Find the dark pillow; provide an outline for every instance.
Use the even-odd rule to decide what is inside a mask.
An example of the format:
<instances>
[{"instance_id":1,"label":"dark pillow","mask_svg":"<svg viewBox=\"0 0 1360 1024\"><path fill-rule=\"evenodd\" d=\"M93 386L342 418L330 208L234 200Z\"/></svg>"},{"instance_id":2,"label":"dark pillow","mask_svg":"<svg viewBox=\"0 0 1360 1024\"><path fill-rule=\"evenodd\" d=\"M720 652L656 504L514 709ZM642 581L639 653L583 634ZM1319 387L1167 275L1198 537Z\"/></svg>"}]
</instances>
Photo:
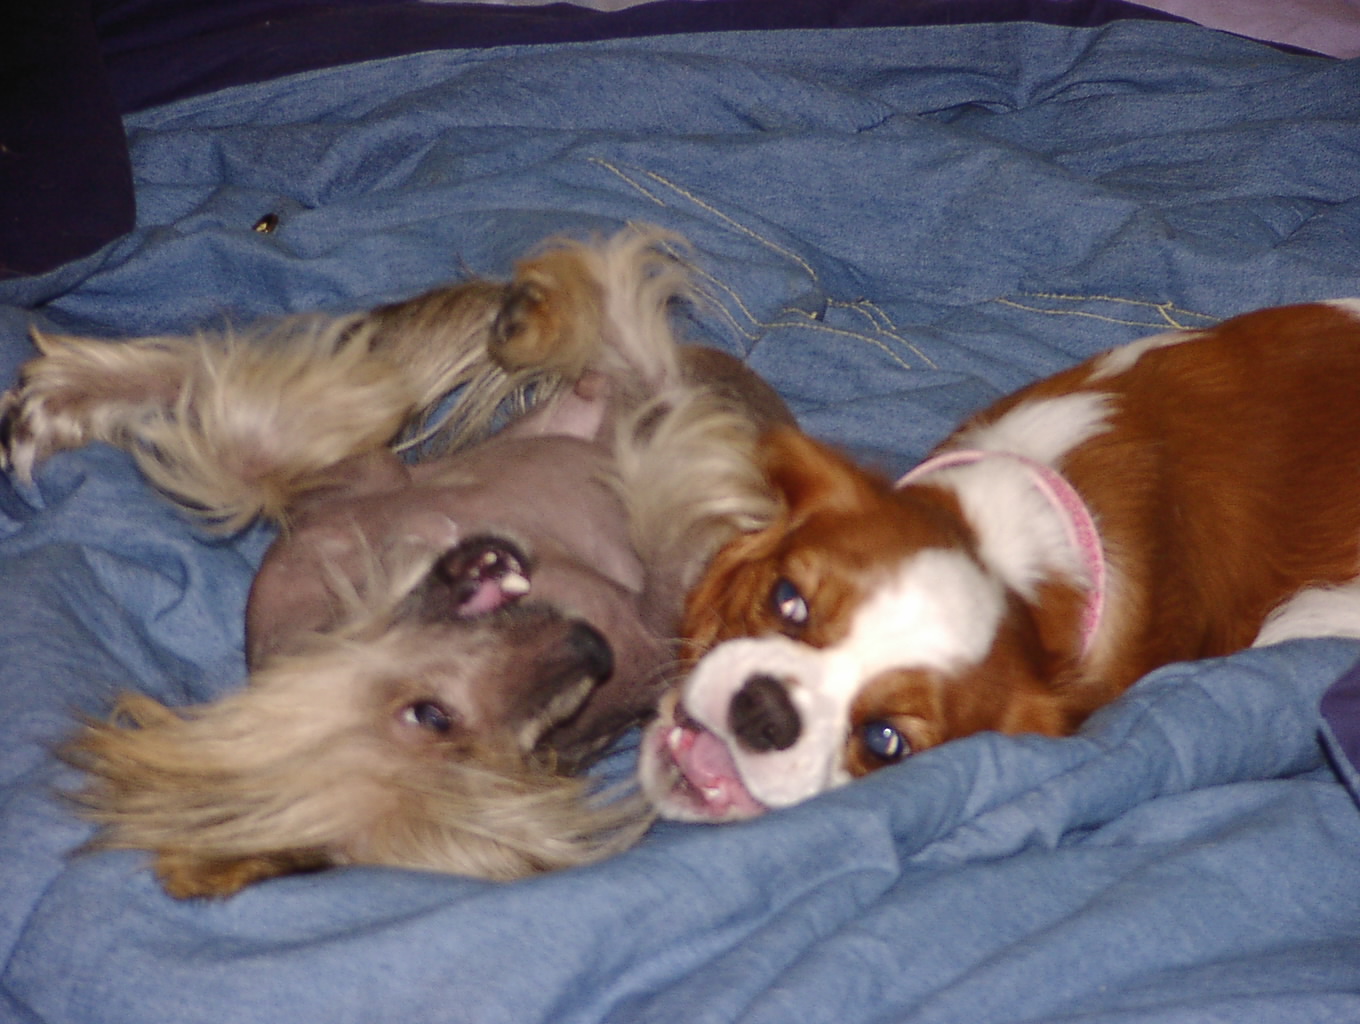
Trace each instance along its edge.
<instances>
[{"instance_id":1,"label":"dark pillow","mask_svg":"<svg viewBox=\"0 0 1360 1024\"><path fill-rule=\"evenodd\" d=\"M37 274L92 252L132 229L136 217L128 148L96 37L89 0L25 0L0 5L0 277Z\"/></svg>"}]
</instances>

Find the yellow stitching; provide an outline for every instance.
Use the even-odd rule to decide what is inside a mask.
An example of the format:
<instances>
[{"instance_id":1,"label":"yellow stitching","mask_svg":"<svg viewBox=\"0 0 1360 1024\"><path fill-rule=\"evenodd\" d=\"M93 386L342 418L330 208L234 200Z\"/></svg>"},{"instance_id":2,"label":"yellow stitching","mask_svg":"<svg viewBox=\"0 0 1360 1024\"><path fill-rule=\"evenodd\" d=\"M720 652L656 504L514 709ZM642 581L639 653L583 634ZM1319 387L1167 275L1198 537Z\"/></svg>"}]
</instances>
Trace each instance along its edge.
<instances>
[{"instance_id":1,"label":"yellow stitching","mask_svg":"<svg viewBox=\"0 0 1360 1024\"><path fill-rule=\"evenodd\" d=\"M748 341L756 341L760 336L754 331L744 328L728 308L714 296L706 292L699 292L707 301L707 305L721 315L742 338ZM754 324L756 322L748 316L749 320Z\"/></svg>"},{"instance_id":2,"label":"yellow stitching","mask_svg":"<svg viewBox=\"0 0 1360 1024\"><path fill-rule=\"evenodd\" d=\"M877 330L896 333L896 326L892 321L879 307L867 300L861 300L854 302L844 302L829 299L829 304L850 310L861 315Z\"/></svg>"},{"instance_id":3,"label":"yellow stitching","mask_svg":"<svg viewBox=\"0 0 1360 1024\"><path fill-rule=\"evenodd\" d=\"M1108 323L1147 328L1154 328L1168 324L1178 329L1194 329L1194 325L1182 325L1171 319L1163 310L1159 310L1167 324L1160 324L1155 321L1134 320L1077 310L1061 310L1028 305L1004 298L993 299L997 303L1021 310L1046 315L1086 318Z\"/></svg>"},{"instance_id":4,"label":"yellow stitching","mask_svg":"<svg viewBox=\"0 0 1360 1024\"><path fill-rule=\"evenodd\" d=\"M624 173L621 169L598 157L589 157L588 162L594 163L613 173L626 183L638 191L645 197L664 209L668 205L659 197L653 194L645 188L641 184Z\"/></svg>"},{"instance_id":5,"label":"yellow stitching","mask_svg":"<svg viewBox=\"0 0 1360 1024\"><path fill-rule=\"evenodd\" d=\"M847 303L828 298L828 305L837 308L848 309L865 317L877 332L894 339L917 356L931 369L938 369L937 365L913 342L904 335L889 315L880 307L869 300L859 300L853 303Z\"/></svg>"},{"instance_id":6,"label":"yellow stitching","mask_svg":"<svg viewBox=\"0 0 1360 1024\"><path fill-rule=\"evenodd\" d=\"M761 322L753 315L737 292L712 274L695 267L702 276L727 294L752 326L764 330L785 327L803 327L861 340L877 346L906 369L914 368L877 338L826 325L804 311L787 309L783 312L804 317L807 322ZM1132 299L1123 297L1098 295L1085 296L1056 293L1020 293L1031 298L1063 302L1103 302L1155 310L1164 324L1176 329L1192 329L1197 325L1180 322L1177 315L1218 323L1221 318L1176 307L1174 303ZM795 253L775 243L655 172L643 169L641 173L802 268L815 283L819 281L815 269ZM921 349L901 334L898 326L882 307L869 300L846 302L828 297L827 306L860 313L876 330L902 345L932 369L939 368ZM996 298L997 303L1027 312L1055 316L1072 316L1121 325L1152 328L1160 325L1155 322L1138 321L1078 310L1060 310L1029 305L1005 298ZM599 157L588 157L588 161L606 169L658 206L668 208L669 204L617 166ZM754 341L760 337L757 332L743 328L729 309L711 292L704 295L742 337Z\"/></svg>"},{"instance_id":7,"label":"yellow stitching","mask_svg":"<svg viewBox=\"0 0 1360 1024\"><path fill-rule=\"evenodd\" d=\"M1178 307L1173 302L1156 302L1114 296L1096 295L1088 296L1053 293L1020 293L1032 298L1064 302L1105 302L1113 304L1134 306L1154 310L1165 324L1177 329L1193 329L1200 325L1181 322L1177 316L1194 318L1212 323L1221 323L1221 318ZM1159 324L1103 316L1079 311L1066 312L1060 310L1031 307L1005 299L996 300L1023 310L1054 315L1081 315L1114 323L1153 327Z\"/></svg>"},{"instance_id":8,"label":"yellow stitching","mask_svg":"<svg viewBox=\"0 0 1360 1024\"><path fill-rule=\"evenodd\" d=\"M1081 311L1067 311L1030 306L1005 298L998 298L993 300L999 304L1025 311L1047 315L1085 317L1104 322L1143 327L1156 326L1143 321L1137 321L1117 318Z\"/></svg>"},{"instance_id":9,"label":"yellow stitching","mask_svg":"<svg viewBox=\"0 0 1360 1024\"><path fill-rule=\"evenodd\" d=\"M780 312L785 315L802 317L807 323L778 322L762 325L766 327L804 327L859 339L878 346L890 354L904 367L913 368L888 348L878 337L826 324L815 315L803 310L786 308ZM931 369L939 368L920 348L900 334L886 329L866 314L866 318L879 336L885 336L910 351ZM828 307L864 312L857 303L851 304L828 299Z\"/></svg>"},{"instance_id":10,"label":"yellow stitching","mask_svg":"<svg viewBox=\"0 0 1360 1024\"><path fill-rule=\"evenodd\" d=\"M794 261L816 282L817 277L813 268L795 254L786 251L712 207L702 202L682 189L653 172L644 170L642 173L671 189L762 244ZM588 161L603 167L640 192L659 206L667 207L667 203L648 190L616 166L598 157L589 157ZM718 285L742 307L742 311L753 324L759 323L744 305L735 291L709 273L701 271L704 276Z\"/></svg>"},{"instance_id":11,"label":"yellow stitching","mask_svg":"<svg viewBox=\"0 0 1360 1024\"><path fill-rule=\"evenodd\" d=\"M727 285L704 271L703 276L733 297L741 312L754 330L748 329L741 324L729 308L714 295L706 290L701 292L711 308L721 315L740 336L749 341L763 340L763 332L783 328L812 330L862 341L878 347L902 367L909 370L915 368L881 340L872 336L828 325L803 310L784 308L779 314L785 317L798 316L798 320L789 319L766 321L759 320L742 304L740 298ZM936 364L904 339L894 338L934 369Z\"/></svg>"},{"instance_id":12,"label":"yellow stitching","mask_svg":"<svg viewBox=\"0 0 1360 1024\"><path fill-rule=\"evenodd\" d=\"M803 328L855 339L877 346L907 370L915 368L876 337L826 324L804 310L785 308L780 311L780 316L801 318L797 320L761 321L747 308L738 294L726 284L709 273L699 268L699 274L729 296L749 323L761 332L777 328ZM713 309L720 311L735 330L744 338L754 341L762 336L757 331L744 328L730 310L711 292L704 289L702 293ZM931 369L938 368L930 358L916 346L901 336L881 329L874 325L880 334L886 334L918 357ZM828 304L838 308L855 308L855 304L850 304L829 300Z\"/></svg>"},{"instance_id":13,"label":"yellow stitching","mask_svg":"<svg viewBox=\"0 0 1360 1024\"><path fill-rule=\"evenodd\" d=\"M696 270L701 277L715 285L724 292L735 302L747 319L753 323L757 322L755 317L746 306L740 295L728 284L714 275L709 271L703 268L695 267Z\"/></svg>"},{"instance_id":14,"label":"yellow stitching","mask_svg":"<svg viewBox=\"0 0 1360 1024\"><path fill-rule=\"evenodd\" d=\"M762 236L675 183L652 171L641 168L641 174L662 185L766 247L799 265L814 282L818 280L815 269L795 253ZM597 158L590 158L622 177L660 205L667 205L635 182L631 181L616 168Z\"/></svg>"},{"instance_id":15,"label":"yellow stitching","mask_svg":"<svg viewBox=\"0 0 1360 1024\"><path fill-rule=\"evenodd\" d=\"M804 270L813 281L819 280L813 267L795 253L778 245L749 228L675 184L651 171L644 170L643 174L655 181L669 188L686 199L775 252L796 263Z\"/></svg>"},{"instance_id":16,"label":"yellow stitching","mask_svg":"<svg viewBox=\"0 0 1360 1024\"><path fill-rule=\"evenodd\" d=\"M774 321L759 325L766 329L775 329L786 328L811 330L862 341L877 347L904 369L911 370L916 369L890 346L877 338L840 328L833 327L817 320L811 319L802 323L791 321ZM783 312L799 312L787 310Z\"/></svg>"},{"instance_id":17,"label":"yellow stitching","mask_svg":"<svg viewBox=\"0 0 1360 1024\"><path fill-rule=\"evenodd\" d=\"M781 321L763 322L756 318L735 290L709 272L692 264L687 264L701 277L727 294L752 326L762 331L780 328L802 328L859 340L874 345L905 369L912 370L913 366L879 338L827 325L804 311L785 309L780 313L804 317L806 322ZM813 282L820 283L815 269L795 253L764 237L657 173L642 168L643 175L666 187L755 241L800 266ZM828 298L828 306L861 312L879 334L884 334L911 352L932 369L939 368L923 351L900 334L890 317L877 306L867 300L850 303ZM731 311L717 296L707 289L699 289L709 306L719 312L744 339L756 341L762 336L755 331L743 328ZM606 169L659 206L668 207L667 203L618 167L599 157L588 157L588 161ZM874 311L892 328L888 330L873 316Z\"/></svg>"},{"instance_id":18,"label":"yellow stitching","mask_svg":"<svg viewBox=\"0 0 1360 1024\"><path fill-rule=\"evenodd\" d=\"M1158 309L1171 309L1194 316L1217 321L1219 319L1208 315L1176 307L1173 302L1156 302L1149 300L1139 300L1126 297L1102 295L1087 295L1042 292L1038 293L1021 293L1033 298L1042 298L1063 301L1102 301L1120 304L1141 306Z\"/></svg>"}]
</instances>

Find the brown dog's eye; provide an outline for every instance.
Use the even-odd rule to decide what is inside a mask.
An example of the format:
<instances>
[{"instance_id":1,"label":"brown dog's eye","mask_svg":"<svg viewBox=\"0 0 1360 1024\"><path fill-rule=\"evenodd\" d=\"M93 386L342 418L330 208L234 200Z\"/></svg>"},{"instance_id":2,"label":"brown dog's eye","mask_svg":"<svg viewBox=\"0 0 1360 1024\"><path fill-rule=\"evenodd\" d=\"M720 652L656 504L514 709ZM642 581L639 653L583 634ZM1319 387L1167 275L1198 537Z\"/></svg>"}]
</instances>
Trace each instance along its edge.
<instances>
[{"instance_id":1,"label":"brown dog's eye","mask_svg":"<svg viewBox=\"0 0 1360 1024\"><path fill-rule=\"evenodd\" d=\"M806 601L797 588L790 580L781 577L775 584L771 592L770 601L772 611L784 625L797 628L807 624L809 613Z\"/></svg>"},{"instance_id":2,"label":"brown dog's eye","mask_svg":"<svg viewBox=\"0 0 1360 1024\"><path fill-rule=\"evenodd\" d=\"M910 744L901 731L888 722L881 720L864 723L860 730L860 740L866 750L876 759L884 764L892 764L900 761L911 753Z\"/></svg>"},{"instance_id":3,"label":"brown dog's eye","mask_svg":"<svg viewBox=\"0 0 1360 1024\"><path fill-rule=\"evenodd\" d=\"M399 714L404 723L418 727L440 736L446 736L452 731L454 724L454 717L441 703L431 700L419 700L406 705Z\"/></svg>"}]
</instances>

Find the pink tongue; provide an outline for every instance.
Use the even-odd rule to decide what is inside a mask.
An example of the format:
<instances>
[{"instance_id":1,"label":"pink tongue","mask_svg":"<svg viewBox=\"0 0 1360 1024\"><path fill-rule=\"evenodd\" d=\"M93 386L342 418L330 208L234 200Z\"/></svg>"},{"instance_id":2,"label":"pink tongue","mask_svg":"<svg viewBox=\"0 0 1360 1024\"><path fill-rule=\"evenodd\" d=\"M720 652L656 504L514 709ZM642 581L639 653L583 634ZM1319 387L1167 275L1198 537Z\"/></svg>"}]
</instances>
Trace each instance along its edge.
<instances>
[{"instance_id":1,"label":"pink tongue","mask_svg":"<svg viewBox=\"0 0 1360 1024\"><path fill-rule=\"evenodd\" d=\"M478 581L475 593L458 606L458 613L468 617L483 615L495 610L507 603L509 599L502 588L498 579L486 578Z\"/></svg>"},{"instance_id":2,"label":"pink tongue","mask_svg":"<svg viewBox=\"0 0 1360 1024\"><path fill-rule=\"evenodd\" d=\"M684 741L673 753L677 764L688 781L701 792L708 809L716 814L723 814L731 810L741 811L747 817L765 812L766 808L752 797L741 781L735 764L727 745L708 730L688 731Z\"/></svg>"}]
</instances>

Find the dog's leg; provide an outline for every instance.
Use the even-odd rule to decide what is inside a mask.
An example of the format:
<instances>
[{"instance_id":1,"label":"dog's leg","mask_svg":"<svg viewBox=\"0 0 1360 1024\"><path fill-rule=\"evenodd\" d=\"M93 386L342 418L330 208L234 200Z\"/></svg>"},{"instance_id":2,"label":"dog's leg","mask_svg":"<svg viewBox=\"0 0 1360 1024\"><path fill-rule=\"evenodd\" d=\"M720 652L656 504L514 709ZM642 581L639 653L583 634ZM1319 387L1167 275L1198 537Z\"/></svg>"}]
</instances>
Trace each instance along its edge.
<instances>
[{"instance_id":1,"label":"dog's leg","mask_svg":"<svg viewBox=\"0 0 1360 1024\"><path fill-rule=\"evenodd\" d=\"M494 359L508 369L550 370L572 380L580 378L597 358L602 346L604 286L595 274L588 246L575 243L562 243L539 256L517 264L515 278L493 328L491 346Z\"/></svg>"},{"instance_id":2,"label":"dog's leg","mask_svg":"<svg viewBox=\"0 0 1360 1024\"><path fill-rule=\"evenodd\" d=\"M177 501L233 528L262 515L280 520L299 494L329 485L336 466L356 456L385 450L409 423L453 389L469 384L473 408L460 410L460 427L484 425L496 407L519 384L488 359L486 337L504 297L504 285L476 282L440 290L366 314L343 317L299 316L246 335L148 338L119 342L37 335L41 356L23 367L20 385L0 400L7 460L20 477L29 477L38 461L59 450L101 440L132 451L148 478Z\"/></svg>"},{"instance_id":3,"label":"dog's leg","mask_svg":"<svg viewBox=\"0 0 1360 1024\"><path fill-rule=\"evenodd\" d=\"M252 883L292 874L320 871L332 866L333 862L325 853L306 851L287 851L235 858L215 858L194 851L169 848L156 851L155 873L167 894L177 899L230 897Z\"/></svg>"},{"instance_id":4,"label":"dog's leg","mask_svg":"<svg viewBox=\"0 0 1360 1024\"><path fill-rule=\"evenodd\" d=\"M325 482L326 470L354 453L381 447L403 426L413 400L403 380L366 356L367 342L348 321L292 321L268 338L153 338L117 343L65 337L38 337L42 356L24 367L20 387L6 396L7 451L15 471L24 478L52 452L96 440L132 451L145 475L174 499L234 528L261 514L279 518L292 495Z\"/></svg>"}]
</instances>

